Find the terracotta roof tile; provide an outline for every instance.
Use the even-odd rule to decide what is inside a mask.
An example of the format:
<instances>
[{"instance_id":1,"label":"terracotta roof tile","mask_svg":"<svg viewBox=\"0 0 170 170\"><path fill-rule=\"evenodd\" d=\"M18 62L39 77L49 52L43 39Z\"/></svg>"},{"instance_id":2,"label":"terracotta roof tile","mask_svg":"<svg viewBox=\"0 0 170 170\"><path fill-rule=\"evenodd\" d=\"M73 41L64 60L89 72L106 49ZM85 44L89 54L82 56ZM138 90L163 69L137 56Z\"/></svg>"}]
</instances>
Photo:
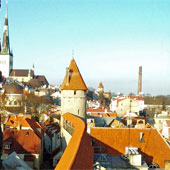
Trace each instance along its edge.
<instances>
[{"instance_id":1,"label":"terracotta roof tile","mask_svg":"<svg viewBox=\"0 0 170 170\"><path fill-rule=\"evenodd\" d=\"M144 101L144 97L138 96L130 96L128 97L132 99Z\"/></svg>"},{"instance_id":2,"label":"terracotta roof tile","mask_svg":"<svg viewBox=\"0 0 170 170\"><path fill-rule=\"evenodd\" d=\"M43 84L41 85L45 85L48 86L49 84L45 76L43 75L35 75L35 79L37 79Z\"/></svg>"},{"instance_id":3,"label":"terracotta roof tile","mask_svg":"<svg viewBox=\"0 0 170 170\"><path fill-rule=\"evenodd\" d=\"M170 120L166 120L166 123L169 128L170 126Z\"/></svg>"},{"instance_id":4,"label":"terracotta roof tile","mask_svg":"<svg viewBox=\"0 0 170 170\"><path fill-rule=\"evenodd\" d=\"M102 83L101 81L98 88L104 88Z\"/></svg>"},{"instance_id":5,"label":"terracotta roof tile","mask_svg":"<svg viewBox=\"0 0 170 170\"><path fill-rule=\"evenodd\" d=\"M170 147L162 137L156 129L142 129L130 128L132 129L126 128L92 128L91 131L91 136L95 139L94 146L101 146L102 148L102 153L106 153L110 155L120 155L125 153L125 147L130 146L136 147L139 148L140 152L143 156L143 158L147 163L151 162L155 162L159 164L160 168L164 168L164 161L166 160L170 160ZM140 142L140 133L143 133L143 142Z\"/></svg>"},{"instance_id":6,"label":"terracotta roof tile","mask_svg":"<svg viewBox=\"0 0 170 170\"><path fill-rule=\"evenodd\" d=\"M26 118L27 123L28 123L35 133L41 138L43 137L44 133L41 127L41 126L38 125L36 121L32 119ZM41 132L38 130L39 128L41 131Z\"/></svg>"},{"instance_id":7,"label":"terracotta roof tile","mask_svg":"<svg viewBox=\"0 0 170 170\"><path fill-rule=\"evenodd\" d=\"M72 59L69 67L69 73L68 73L69 75L66 74L63 82L61 86L61 90L87 90L86 84L85 83L78 68L76 63L74 59ZM69 81L68 85L66 84L67 80L66 80L67 78L67 76L69 80L67 81Z\"/></svg>"},{"instance_id":8,"label":"terracotta roof tile","mask_svg":"<svg viewBox=\"0 0 170 170\"><path fill-rule=\"evenodd\" d=\"M28 77L29 71L29 69L13 69L10 74L10 76L13 76L16 77L14 76L19 77ZM30 70L31 77L33 77L34 73L34 71L32 70Z\"/></svg>"},{"instance_id":9,"label":"terracotta roof tile","mask_svg":"<svg viewBox=\"0 0 170 170\"><path fill-rule=\"evenodd\" d=\"M40 149L41 141L39 137L31 130L25 130L9 129L5 129L5 131L3 133L3 145L4 147L6 143L10 143L10 149L7 149L3 148L3 153L11 154L14 150L17 153L22 154L27 153L31 153L38 154L40 153ZM32 142L33 141L35 142Z\"/></svg>"},{"instance_id":10,"label":"terracotta roof tile","mask_svg":"<svg viewBox=\"0 0 170 170\"><path fill-rule=\"evenodd\" d=\"M30 119L31 115L24 115L22 116L18 115L20 116L14 115L10 115L8 120L5 125L10 127L13 128L17 128L19 124L20 125L22 126L20 127L30 127L30 126L25 119L25 118L29 117Z\"/></svg>"},{"instance_id":11,"label":"terracotta roof tile","mask_svg":"<svg viewBox=\"0 0 170 170\"><path fill-rule=\"evenodd\" d=\"M112 113L112 111L108 109L107 110L100 108L95 108L97 109L92 108L88 108L87 107L86 112L97 113L105 113L106 110L106 113Z\"/></svg>"}]
</instances>

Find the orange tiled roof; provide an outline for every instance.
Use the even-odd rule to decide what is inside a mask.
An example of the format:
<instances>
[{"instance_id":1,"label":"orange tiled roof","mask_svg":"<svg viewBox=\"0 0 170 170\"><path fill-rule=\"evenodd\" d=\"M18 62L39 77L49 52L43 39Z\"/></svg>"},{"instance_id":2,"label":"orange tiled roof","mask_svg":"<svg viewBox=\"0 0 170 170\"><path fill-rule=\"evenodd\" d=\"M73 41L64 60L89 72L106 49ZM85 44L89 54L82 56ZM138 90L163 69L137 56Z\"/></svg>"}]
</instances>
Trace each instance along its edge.
<instances>
[{"instance_id":1,"label":"orange tiled roof","mask_svg":"<svg viewBox=\"0 0 170 170\"><path fill-rule=\"evenodd\" d=\"M41 141L37 135L31 130L25 130L9 129L5 129L5 131L3 133L3 145L4 147L6 143L10 143L10 149L7 149L3 148L3 153L7 153L8 154L12 153L14 151L19 154L23 154L27 153L38 154L40 153L40 149Z\"/></svg>"},{"instance_id":2,"label":"orange tiled roof","mask_svg":"<svg viewBox=\"0 0 170 170\"><path fill-rule=\"evenodd\" d=\"M25 119L25 118L30 117L32 116L30 115L22 115L24 116L18 115L20 116L14 115L10 115L8 120L5 125L10 127L11 128L17 128L19 124L23 127L30 127L30 126Z\"/></svg>"},{"instance_id":3,"label":"orange tiled roof","mask_svg":"<svg viewBox=\"0 0 170 170\"><path fill-rule=\"evenodd\" d=\"M170 126L170 120L166 120L166 123L169 128Z\"/></svg>"},{"instance_id":4,"label":"orange tiled roof","mask_svg":"<svg viewBox=\"0 0 170 170\"><path fill-rule=\"evenodd\" d=\"M61 86L61 90L88 90L84 81L78 68L76 63L74 59L72 59L69 67L69 83L67 86L66 83L67 76L66 74L63 82Z\"/></svg>"},{"instance_id":5,"label":"orange tiled roof","mask_svg":"<svg viewBox=\"0 0 170 170\"><path fill-rule=\"evenodd\" d=\"M68 169L92 169L93 167L93 149L91 143L91 139L89 135L88 135L86 131L85 124L81 119L69 113L67 113L63 115L63 118L72 123L74 127L74 132L71 139L64 152L60 160L55 169L55 170Z\"/></svg>"},{"instance_id":6,"label":"orange tiled roof","mask_svg":"<svg viewBox=\"0 0 170 170\"><path fill-rule=\"evenodd\" d=\"M86 112L97 113L105 113L106 110L106 113L112 113L112 111L108 109L107 110L100 108L95 108L97 109L92 108L88 108L87 107Z\"/></svg>"},{"instance_id":7,"label":"orange tiled roof","mask_svg":"<svg viewBox=\"0 0 170 170\"><path fill-rule=\"evenodd\" d=\"M36 121L32 119L26 118L26 120L27 122L36 134L37 135L41 138L43 137L44 133L40 125L38 125ZM38 130L39 128L41 131L41 132Z\"/></svg>"},{"instance_id":8,"label":"orange tiled roof","mask_svg":"<svg viewBox=\"0 0 170 170\"><path fill-rule=\"evenodd\" d=\"M21 126L24 127L30 127L30 126L26 120L25 119L21 121Z\"/></svg>"},{"instance_id":9,"label":"orange tiled roof","mask_svg":"<svg viewBox=\"0 0 170 170\"><path fill-rule=\"evenodd\" d=\"M117 113L103 113L102 116L105 117L117 117Z\"/></svg>"},{"instance_id":10,"label":"orange tiled roof","mask_svg":"<svg viewBox=\"0 0 170 170\"><path fill-rule=\"evenodd\" d=\"M16 116L14 115L10 115L8 120L5 125L6 126L8 126L12 128L16 128L18 125L18 121L16 121Z\"/></svg>"},{"instance_id":11,"label":"orange tiled roof","mask_svg":"<svg viewBox=\"0 0 170 170\"><path fill-rule=\"evenodd\" d=\"M98 88L104 88L102 83L101 81Z\"/></svg>"},{"instance_id":12,"label":"orange tiled roof","mask_svg":"<svg viewBox=\"0 0 170 170\"><path fill-rule=\"evenodd\" d=\"M101 153L106 153L110 155L120 155L125 153L125 147L130 146L139 148L140 153L142 153L143 157L143 158L147 163L151 162L155 162L159 164L160 168L164 168L164 161L166 160L170 160L170 147L162 137L156 129L139 129L133 128L135 129L123 128L92 128L91 131L91 135L95 140L94 146L101 146L102 150ZM143 135L144 142L140 142L140 134L142 131Z\"/></svg>"},{"instance_id":13,"label":"orange tiled roof","mask_svg":"<svg viewBox=\"0 0 170 170\"><path fill-rule=\"evenodd\" d=\"M129 98L137 100L141 100L144 101L144 97L138 96L129 96Z\"/></svg>"}]
</instances>

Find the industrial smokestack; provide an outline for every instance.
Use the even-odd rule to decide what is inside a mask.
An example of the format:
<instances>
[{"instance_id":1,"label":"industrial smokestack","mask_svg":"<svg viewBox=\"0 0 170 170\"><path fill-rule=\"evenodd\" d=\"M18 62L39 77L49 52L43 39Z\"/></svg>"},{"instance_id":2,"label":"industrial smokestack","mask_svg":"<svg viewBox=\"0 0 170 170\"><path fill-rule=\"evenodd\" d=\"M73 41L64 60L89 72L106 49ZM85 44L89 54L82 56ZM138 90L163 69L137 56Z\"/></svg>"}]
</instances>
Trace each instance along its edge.
<instances>
[{"instance_id":1,"label":"industrial smokestack","mask_svg":"<svg viewBox=\"0 0 170 170\"><path fill-rule=\"evenodd\" d=\"M139 66L139 71L138 84L138 96L142 91L142 66Z\"/></svg>"}]
</instances>

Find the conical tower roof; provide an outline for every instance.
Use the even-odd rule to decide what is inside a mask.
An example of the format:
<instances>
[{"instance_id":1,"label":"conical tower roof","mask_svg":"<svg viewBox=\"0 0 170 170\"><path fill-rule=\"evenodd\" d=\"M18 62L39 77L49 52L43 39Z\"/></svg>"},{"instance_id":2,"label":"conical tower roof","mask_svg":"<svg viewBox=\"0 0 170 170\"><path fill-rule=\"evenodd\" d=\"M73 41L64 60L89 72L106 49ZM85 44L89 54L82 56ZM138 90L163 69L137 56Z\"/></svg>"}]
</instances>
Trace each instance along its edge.
<instances>
[{"instance_id":1,"label":"conical tower roof","mask_svg":"<svg viewBox=\"0 0 170 170\"><path fill-rule=\"evenodd\" d=\"M104 88L102 83L101 81L98 88Z\"/></svg>"},{"instance_id":2,"label":"conical tower roof","mask_svg":"<svg viewBox=\"0 0 170 170\"><path fill-rule=\"evenodd\" d=\"M74 59L72 59L69 67L66 72L66 74L63 82L61 86L61 90L88 90L86 85L82 77L80 72Z\"/></svg>"}]
</instances>

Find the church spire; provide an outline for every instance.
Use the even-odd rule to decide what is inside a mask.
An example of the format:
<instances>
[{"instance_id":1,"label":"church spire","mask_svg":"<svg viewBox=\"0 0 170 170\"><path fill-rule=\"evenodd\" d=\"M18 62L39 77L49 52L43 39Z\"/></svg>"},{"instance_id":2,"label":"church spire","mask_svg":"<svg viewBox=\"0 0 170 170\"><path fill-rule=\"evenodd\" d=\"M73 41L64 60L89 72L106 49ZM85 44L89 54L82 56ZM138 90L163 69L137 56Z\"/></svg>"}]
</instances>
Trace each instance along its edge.
<instances>
[{"instance_id":1,"label":"church spire","mask_svg":"<svg viewBox=\"0 0 170 170\"><path fill-rule=\"evenodd\" d=\"M4 27L3 38L2 49L2 53L5 54L10 54L10 50L9 35L8 20L8 12L7 1L6 3L6 7L5 20Z\"/></svg>"}]
</instances>

